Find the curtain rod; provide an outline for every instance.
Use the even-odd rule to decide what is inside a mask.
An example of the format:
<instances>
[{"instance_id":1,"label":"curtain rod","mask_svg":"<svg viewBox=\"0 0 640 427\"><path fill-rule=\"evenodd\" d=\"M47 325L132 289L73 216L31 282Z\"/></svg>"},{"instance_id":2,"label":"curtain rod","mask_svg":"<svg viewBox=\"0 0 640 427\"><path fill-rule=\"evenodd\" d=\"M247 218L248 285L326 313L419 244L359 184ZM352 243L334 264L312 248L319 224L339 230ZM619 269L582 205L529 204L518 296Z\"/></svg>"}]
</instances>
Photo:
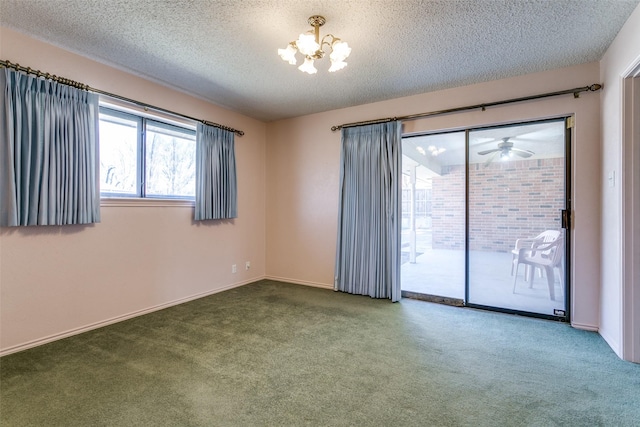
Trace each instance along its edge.
<instances>
[{"instance_id":1,"label":"curtain rod","mask_svg":"<svg viewBox=\"0 0 640 427\"><path fill-rule=\"evenodd\" d=\"M227 126L201 119L196 118L142 102L94 88L84 84L68 79L33 69L5 60L0 60L0 67L12 68L17 71L21 71L30 74L77 88L83 90L89 91L114 98L140 106L144 108L191 120L232 132L240 136L244 136L244 132Z\"/></svg>"},{"instance_id":2,"label":"curtain rod","mask_svg":"<svg viewBox=\"0 0 640 427\"><path fill-rule=\"evenodd\" d=\"M486 103L428 112L397 117L369 120L344 124L331 127L332 132L344 128L372 124L384 123L399 120L413 120L421 118L471 110L480 109L484 111L489 107L544 98L569 94L573 94L575 98L579 98L580 92L597 91L602 88L602 84L591 84L593 85L583 87L548 93L541 94Z\"/></svg>"}]
</instances>

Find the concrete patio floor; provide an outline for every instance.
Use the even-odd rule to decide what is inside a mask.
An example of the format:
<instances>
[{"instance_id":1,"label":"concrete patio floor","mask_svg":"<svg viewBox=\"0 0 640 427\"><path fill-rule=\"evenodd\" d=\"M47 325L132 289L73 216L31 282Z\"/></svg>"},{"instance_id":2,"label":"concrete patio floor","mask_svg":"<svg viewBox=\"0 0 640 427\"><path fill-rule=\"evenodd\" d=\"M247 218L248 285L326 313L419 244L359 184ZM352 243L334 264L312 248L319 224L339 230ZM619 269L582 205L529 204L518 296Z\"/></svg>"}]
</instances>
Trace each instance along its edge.
<instances>
[{"instance_id":1,"label":"concrete patio floor","mask_svg":"<svg viewBox=\"0 0 640 427\"><path fill-rule=\"evenodd\" d=\"M470 251L469 270L470 289L468 303L548 315L554 315L554 309L565 310L564 293L558 271L555 272L555 300L550 299L546 276L535 274L532 288L524 279L524 266L520 266L520 270L517 278L515 292L513 286L514 277L511 275L512 253ZM465 269L464 250L433 250L426 245L420 245L418 249L421 254L417 256L415 263L406 262L401 265L401 276L402 290L424 294L465 300Z\"/></svg>"}]
</instances>

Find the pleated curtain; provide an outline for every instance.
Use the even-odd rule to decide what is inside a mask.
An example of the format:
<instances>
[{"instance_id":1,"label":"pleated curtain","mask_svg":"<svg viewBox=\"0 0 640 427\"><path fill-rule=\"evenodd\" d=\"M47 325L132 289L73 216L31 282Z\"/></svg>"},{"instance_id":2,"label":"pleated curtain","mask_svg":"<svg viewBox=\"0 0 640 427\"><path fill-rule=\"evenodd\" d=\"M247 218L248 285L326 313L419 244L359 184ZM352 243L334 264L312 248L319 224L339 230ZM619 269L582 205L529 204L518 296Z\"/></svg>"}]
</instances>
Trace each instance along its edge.
<instances>
[{"instance_id":1,"label":"pleated curtain","mask_svg":"<svg viewBox=\"0 0 640 427\"><path fill-rule=\"evenodd\" d=\"M196 151L196 184L195 207L195 220L224 219L237 217L237 193L236 170L233 132L200 123L197 128Z\"/></svg>"},{"instance_id":2,"label":"pleated curtain","mask_svg":"<svg viewBox=\"0 0 640 427\"><path fill-rule=\"evenodd\" d=\"M335 290L378 298L388 298L395 302L401 299L400 276L400 245L401 207L400 203L401 179L401 122L393 122L355 127L342 128L342 141L337 248L335 272Z\"/></svg>"},{"instance_id":3,"label":"pleated curtain","mask_svg":"<svg viewBox=\"0 0 640 427\"><path fill-rule=\"evenodd\" d=\"M100 198L97 174L98 114L98 98L96 94L32 75L6 68L0 71L0 129L1 134L0 159L0 226L61 225L100 222Z\"/></svg>"}]
</instances>

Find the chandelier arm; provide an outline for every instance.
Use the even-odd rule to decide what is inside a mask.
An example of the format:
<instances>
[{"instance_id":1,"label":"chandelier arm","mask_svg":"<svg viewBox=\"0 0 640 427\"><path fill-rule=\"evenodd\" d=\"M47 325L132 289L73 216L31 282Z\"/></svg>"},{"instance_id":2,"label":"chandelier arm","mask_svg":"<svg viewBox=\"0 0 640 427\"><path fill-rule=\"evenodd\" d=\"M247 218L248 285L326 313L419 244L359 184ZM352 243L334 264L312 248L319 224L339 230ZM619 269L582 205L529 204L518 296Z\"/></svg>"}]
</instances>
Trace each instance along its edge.
<instances>
[{"instance_id":1,"label":"chandelier arm","mask_svg":"<svg viewBox=\"0 0 640 427\"><path fill-rule=\"evenodd\" d=\"M333 44L338 41L340 41L340 39L336 37L332 34L325 34L327 35L323 36L321 43L319 43L321 49L325 44L332 49L333 49ZM331 37L331 42L325 40L329 37Z\"/></svg>"}]
</instances>

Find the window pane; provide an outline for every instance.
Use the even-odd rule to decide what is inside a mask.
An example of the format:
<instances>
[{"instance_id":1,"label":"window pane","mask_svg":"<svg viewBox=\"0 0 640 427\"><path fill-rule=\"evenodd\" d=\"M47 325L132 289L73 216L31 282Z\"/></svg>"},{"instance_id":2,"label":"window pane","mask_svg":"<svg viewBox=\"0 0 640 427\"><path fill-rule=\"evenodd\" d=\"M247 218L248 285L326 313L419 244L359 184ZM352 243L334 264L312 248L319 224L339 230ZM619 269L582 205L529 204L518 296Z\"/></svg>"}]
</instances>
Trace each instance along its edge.
<instances>
[{"instance_id":1,"label":"window pane","mask_svg":"<svg viewBox=\"0 0 640 427\"><path fill-rule=\"evenodd\" d=\"M137 156L138 126L139 120L131 119L117 115L106 114L101 111L99 128L100 136L100 183L101 193L119 196L136 196Z\"/></svg>"},{"instance_id":2,"label":"window pane","mask_svg":"<svg viewBox=\"0 0 640 427\"><path fill-rule=\"evenodd\" d=\"M146 196L183 197L195 198L195 132L169 125L153 122L148 122L146 132Z\"/></svg>"}]
</instances>

